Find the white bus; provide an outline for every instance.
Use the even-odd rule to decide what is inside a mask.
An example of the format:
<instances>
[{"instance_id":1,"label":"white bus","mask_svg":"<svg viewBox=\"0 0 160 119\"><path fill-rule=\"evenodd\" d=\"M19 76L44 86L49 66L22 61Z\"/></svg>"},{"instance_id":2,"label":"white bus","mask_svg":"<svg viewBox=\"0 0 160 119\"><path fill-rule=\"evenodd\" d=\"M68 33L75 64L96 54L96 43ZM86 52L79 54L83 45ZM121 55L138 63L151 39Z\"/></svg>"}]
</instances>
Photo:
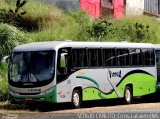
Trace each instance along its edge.
<instances>
[{"instance_id":1,"label":"white bus","mask_svg":"<svg viewBox=\"0 0 160 119\"><path fill-rule=\"evenodd\" d=\"M133 97L146 95L156 92L156 86L157 76L156 71L154 46L152 44L142 43L110 42L83 42L61 41L54 41L50 42L45 42L31 43L15 47L11 56L11 60L9 68L9 84L10 94L12 102L45 102L52 103L71 102L75 108L79 108L82 101L97 100L103 99L118 98L124 98L127 103L131 103Z\"/></svg>"},{"instance_id":2,"label":"white bus","mask_svg":"<svg viewBox=\"0 0 160 119\"><path fill-rule=\"evenodd\" d=\"M158 45L155 45L155 51L156 57L157 71L157 92L160 92L160 44L156 44Z\"/></svg>"}]
</instances>

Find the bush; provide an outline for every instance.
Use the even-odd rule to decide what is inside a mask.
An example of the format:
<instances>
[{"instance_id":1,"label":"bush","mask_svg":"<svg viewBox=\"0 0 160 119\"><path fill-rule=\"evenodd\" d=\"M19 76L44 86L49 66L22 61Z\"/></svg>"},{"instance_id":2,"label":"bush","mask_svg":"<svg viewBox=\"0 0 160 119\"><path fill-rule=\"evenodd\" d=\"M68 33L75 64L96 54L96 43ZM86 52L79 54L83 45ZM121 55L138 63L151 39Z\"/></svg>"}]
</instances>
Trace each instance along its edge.
<instances>
[{"instance_id":1,"label":"bush","mask_svg":"<svg viewBox=\"0 0 160 119\"><path fill-rule=\"evenodd\" d=\"M160 36L159 31L160 33L160 22L156 21L155 18L153 18L145 16L140 16L142 17L133 17L121 19L120 21L115 21L114 23L116 32L115 30L115 34L116 33L115 37L116 41L125 41L123 40L130 42L144 42L155 43L159 43Z\"/></svg>"},{"instance_id":2,"label":"bush","mask_svg":"<svg viewBox=\"0 0 160 119\"><path fill-rule=\"evenodd\" d=\"M155 20L148 17L140 17L141 19L143 18L143 20L138 20L140 19L135 20L135 18L125 18L119 21L104 19L99 19L93 22L92 26L87 29L87 31L90 35L90 40L97 41L120 41L137 42L144 42L157 43L160 36L158 32L160 32L160 30L154 29L155 26L153 25L157 24L158 27L160 27L159 22L155 21Z\"/></svg>"},{"instance_id":3,"label":"bush","mask_svg":"<svg viewBox=\"0 0 160 119\"><path fill-rule=\"evenodd\" d=\"M117 34L119 38L119 39L132 42L152 42L150 41L154 39L155 40L156 40L156 36L154 31L150 29L150 26L148 25L144 25L146 24L136 22L135 24L127 24L122 26L122 28L118 29L121 31L117 32L120 34Z\"/></svg>"},{"instance_id":4,"label":"bush","mask_svg":"<svg viewBox=\"0 0 160 119\"><path fill-rule=\"evenodd\" d=\"M114 27L112 22L105 20L100 20L102 19L98 20L92 23L94 24L88 29L88 33L90 34L90 40L99 41L101 41L108 40L106 39L114 35Z\"/></svg>"},{"instance_id":5,"label":"bush","mask_svg":"<svg viewBox=\"0 0 160 119\"><path fill-rule=\"evenodd\" d=\"M8 69L7 66L8 68L7 64L3 63L0 63L0 101L4 101L8 100L9 96L8 95L8 83L7 76L8 72L7 74Z\"/></svg>"},{"instance_id":6,"label":"bush","mask_svg":"<svg viewBox=\"0 0 160 119\"><path fill-rule=\"evenodd\" d=\"M0 24L0 58L4 57L2 56L11 55L9 54L13 51L12 50L14 47L23 43L28 43L26 42L32 41L28 38L27 38L26 34L23 32L19 30L15 27L5 24Z\"/></svg>"},{"instance_id":7,"label":"bush","mask_svg":"<svg viewBox=\"0 0 160 119\"><path fill-rule=\"evenodd\" d=\"M72 31L74 32L74 34L78 35L75 37L77 38L72 40L84 41L88 41L90 39L90 35L87 30L88 30L89 27L91 27L93 20L83 11L77 11L75 12L71 12L67 13L67 16L72 18L72 21L76 21L75 22L78 26L76 30Z\"/></svg>"}]
</instances>

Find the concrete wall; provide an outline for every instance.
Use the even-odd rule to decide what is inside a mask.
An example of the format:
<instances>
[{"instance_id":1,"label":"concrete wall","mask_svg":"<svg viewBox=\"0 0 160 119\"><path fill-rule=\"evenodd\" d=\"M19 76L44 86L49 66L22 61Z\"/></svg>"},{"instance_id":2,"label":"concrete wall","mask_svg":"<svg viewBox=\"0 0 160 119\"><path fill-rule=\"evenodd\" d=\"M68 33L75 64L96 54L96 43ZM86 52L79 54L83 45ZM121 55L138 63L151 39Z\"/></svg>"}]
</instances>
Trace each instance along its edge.
<instances>
[{"instance_id":1,"label":"concrete wall","mask_svg":"<svg viewBox=\"0 0 160 119\"><path fill-rule=\"evenodd\" d=\"M61 9L69 11L79 10L80 8L80 4L79 0L40 0L41 1L46 2L44 3L54 4ZM38 1L40 1L38 0L36 0Z\"/></svg>"},{"instance_id":2,"label":"concrete wall","mask_svg":"<svg viewBox=\"0 0 160 119\"><path fill-rule=\"evenodd\" d=\"M127 16L136 15L142 15L144 11L144 0L126 0L126 11L125 12Z\"/></svg>"}]
</instances>

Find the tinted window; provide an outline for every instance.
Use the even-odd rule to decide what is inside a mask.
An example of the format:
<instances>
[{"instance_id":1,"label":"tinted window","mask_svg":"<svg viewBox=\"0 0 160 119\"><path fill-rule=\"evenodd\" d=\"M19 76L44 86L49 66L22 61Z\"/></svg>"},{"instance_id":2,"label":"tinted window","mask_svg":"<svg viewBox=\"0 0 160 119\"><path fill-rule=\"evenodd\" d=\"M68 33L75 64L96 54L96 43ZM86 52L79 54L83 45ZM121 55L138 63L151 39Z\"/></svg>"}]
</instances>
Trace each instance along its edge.
<instances>
[{"instance_id":1,"label":"tinted window","mask_svg":"<svg viewBox=\"0 0 160 119\"><path fill-rule=\"evenodd\" d=\"M102 66L102 56L101 49L88 49L88 62L89 66L93 67Z\"/></svg>"},{"instance_id":2,"label":"tinted window","mask_svg":"<svg viewBox=\"0 0 160 119\"><path fill-rule=\"evenodd\" d=\"M116 66L116 60L115 49L104 49L104 53L103 51L104 56L104 60L105 66Z\"/></svg>"},{"instance_id":3,"label":"tinted window","mask_svg":"<svg viewBox=\"0 0 160 119\"><path fill-rule=\"evenodd\" d=\"M160 50L156 50L155 53L156 51L156 58L157 66L160 66Z\"/></svg>"},{"instance_id":4,"label":"tinted window","mask_svg":"<svg viewBox=\"0 0 160 119\"><path fill-rule=\"evenodd\" d=\"M48 80L52 78L54 71L54 63L53 65L54 60L54 58L53 60L54 55L53 51L42 51L38 52L24 52L14 53L12 57L11 71L10 76L11 76L10 79L14 82L36 82Z\"/></svg>"},{"instance_id":5,"label":"tinted window","mask_svg":"<svg viewBox=\"0 0 160 119\"><path fill-rule=\"evenodd\" d=\"M128 49L117 49L117 65L120 66L128 66L129 64L129 58Z\"/></svg>"},{"instance_id":6,"label":"tinted window","mask_svg":"<svg viewBox=\"0 0 160 119\"><path fill-rule=\"evenodd\" d=\"M131 66L135 66L142 65L142 61L141 50L139 49L130 49L130 58Z\"/></svg>"},{"instance_id":7,"label":"tinted window","mask_svg":"<svg viewBox=\"0 0 160 119\"><path fill-rule=\"evenodd\" d=\"M160 81L160 50L156 50L155 53L156 53L156 57L157 69L157 79L159 83Z\"/></svg>"},{"instance_id":8,"label":"tinted window","mask_svg":"<svg viewBox=\"0 0 160 119\"><path fill-rule=\"evenodd\" d=\"M86 49L73 49L72 52L72 57L73 67L86 67L87 65L87 56Z\"/></svg>"},{"instance_id":9,"label":"tinted window","mask_svg":"<svg viewBox=\"0 0 160 119\"><path fill-rule=\"evenodd\" d=\"M142 50L144 62L145 67L147 64L147 66L151 65L155 65L155 63L154 50L152 49L144 49Z\"/></svg>"}]
</instances>

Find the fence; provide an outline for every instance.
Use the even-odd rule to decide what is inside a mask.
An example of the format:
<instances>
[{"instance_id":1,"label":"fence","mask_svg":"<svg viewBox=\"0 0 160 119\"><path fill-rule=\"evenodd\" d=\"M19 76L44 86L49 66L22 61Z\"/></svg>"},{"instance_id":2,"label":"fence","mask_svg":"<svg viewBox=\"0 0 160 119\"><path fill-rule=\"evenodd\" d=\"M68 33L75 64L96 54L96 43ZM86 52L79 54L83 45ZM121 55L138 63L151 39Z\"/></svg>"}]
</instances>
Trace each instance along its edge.
<instances>
[{"instance_id":1,"label":"fence","mask_svg":"<svg viewBox=\"0 0 160 119\"><path fill-rule=\"evenodd\" d=\"M157 15L160 13L160 0L144 0L144 10L145 12Z\"/></svg>"}]
</instances>

